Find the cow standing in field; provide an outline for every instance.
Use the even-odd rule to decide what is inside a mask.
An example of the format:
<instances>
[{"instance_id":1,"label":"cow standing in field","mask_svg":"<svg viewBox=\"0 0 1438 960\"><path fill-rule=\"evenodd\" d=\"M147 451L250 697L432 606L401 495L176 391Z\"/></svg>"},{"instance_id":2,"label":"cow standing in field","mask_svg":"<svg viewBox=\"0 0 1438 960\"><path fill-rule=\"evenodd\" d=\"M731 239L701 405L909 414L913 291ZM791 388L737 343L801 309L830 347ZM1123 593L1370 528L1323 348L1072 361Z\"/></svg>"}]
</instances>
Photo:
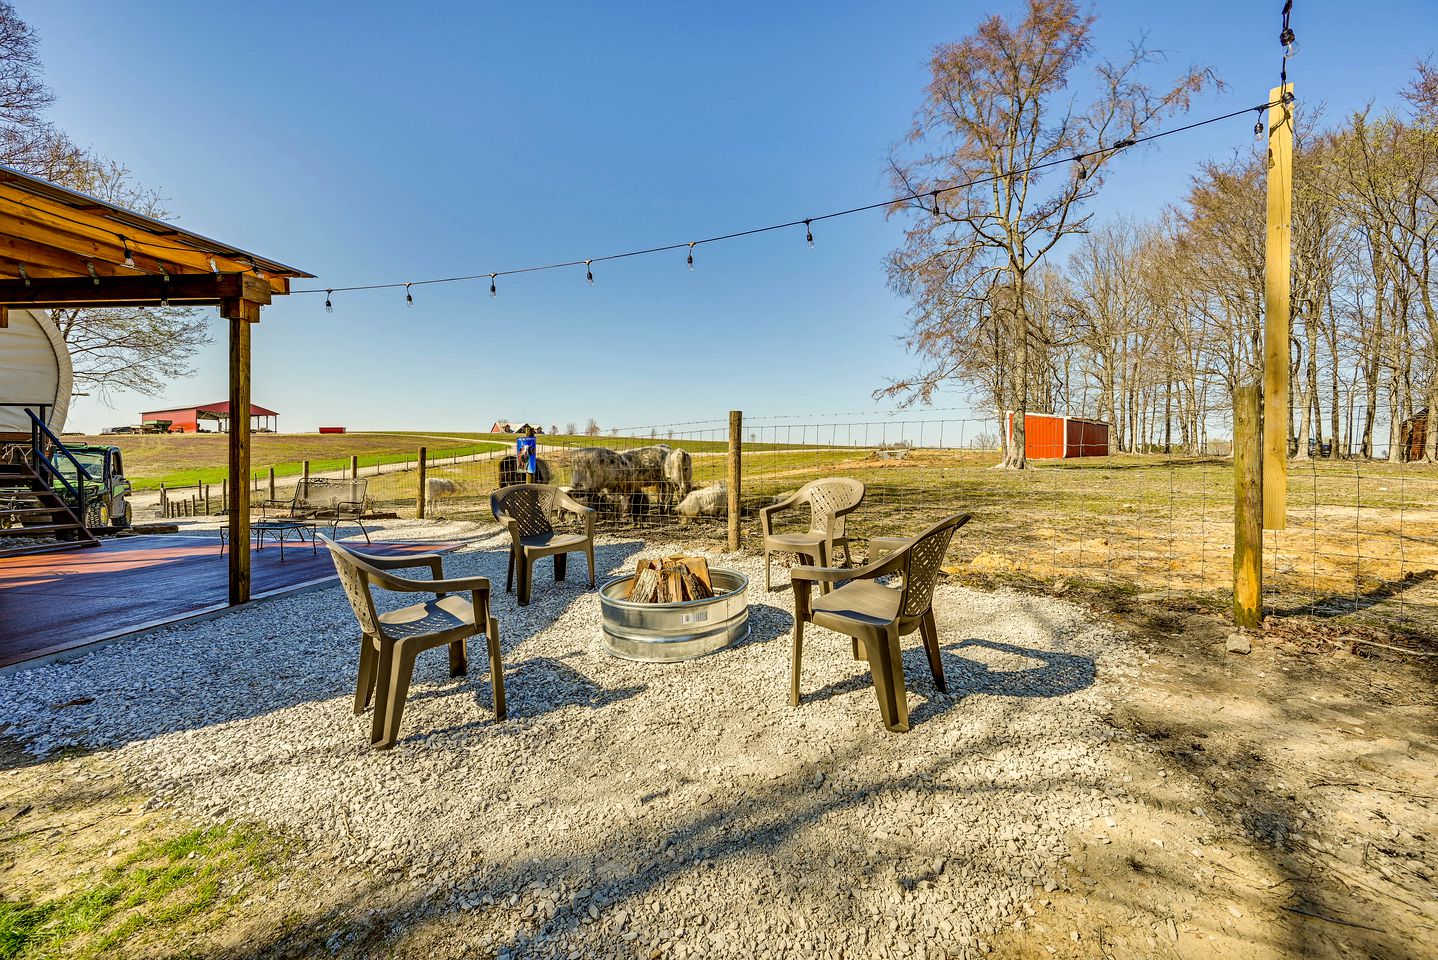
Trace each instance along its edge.
<instances>
[{"instance_id":1,"label":"cow standing in field","mask_svg":"<svg viewBox=\"0 0 1438 960\"><path fill-rule=\"evenodd\" d=\"M644 490L653 487L660 510L668 512L688 493L692 480L692 462L689 453L660 444L619 451L596 447L579 448L570 453L573 492L593 496L606 495L622 502L631 517L647 510L649 502Z\"/></svg>"}]
</instances>

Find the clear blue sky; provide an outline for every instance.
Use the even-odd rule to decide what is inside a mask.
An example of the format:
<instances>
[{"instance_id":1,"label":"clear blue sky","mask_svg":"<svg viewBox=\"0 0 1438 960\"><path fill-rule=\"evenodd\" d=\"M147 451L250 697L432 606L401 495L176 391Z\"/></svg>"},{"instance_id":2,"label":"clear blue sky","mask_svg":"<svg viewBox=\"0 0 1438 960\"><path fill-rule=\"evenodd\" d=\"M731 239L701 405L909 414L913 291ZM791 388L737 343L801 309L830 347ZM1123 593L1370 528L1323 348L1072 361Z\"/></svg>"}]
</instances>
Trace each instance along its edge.
<instances>
[{"instance_id":1,"label":"clear blue sky","mask_svg":"<svg viewBox=\"0 0 1438 960\"><path fill-rule=\"evenodd\" d=\"M318 274L320 287L485 272L692 239L883 199L883 159L916 107L932 45L964 36L984 13L1015 10L1017 2L525 4L255 1L242 8L204 3L15 0L20 13L39 31L48 79L59 98L52 117L77 140L129 165L140 180L161 190L181 224ZM821 224L811 251L799 230L701 248L692 274L681 252L599 266L591 289L580 270L501 279L496 301L482 282L419 288L411 310L397 291L337 295L328 315L321 295L281 298L265 312L254 339L254 400L281 411L281 427L485 429L496 415L620 426L721 417L731 407L768 415L880 410L870 391L913 367L899 342L906 306L887 290L881 263L901 229L876 213ZM1294 21L1302 49L1291 70L1301 99L1339 115L1371 99L1385 105L1438 38L1438 5L1428 0L1297 0ZM1179 66L1192 62L1214 66L1230 89L1195 106L1195 118L1261 102L1276 81L1280 0L1226 0L1194 4L1099 0L1098 50L1117 53L1143 32ZM1252 136L1243 118L1181 136L1118 161L1099 212L1147 215L1180 196L1198 160L1226 156ZM156 400L121 393L110 410L84 399L72 410L72 429L132 422L139 409L225 397L224 327L213 321L214 341L197 360L197 372Z\"/></svg>"}]
</instances>

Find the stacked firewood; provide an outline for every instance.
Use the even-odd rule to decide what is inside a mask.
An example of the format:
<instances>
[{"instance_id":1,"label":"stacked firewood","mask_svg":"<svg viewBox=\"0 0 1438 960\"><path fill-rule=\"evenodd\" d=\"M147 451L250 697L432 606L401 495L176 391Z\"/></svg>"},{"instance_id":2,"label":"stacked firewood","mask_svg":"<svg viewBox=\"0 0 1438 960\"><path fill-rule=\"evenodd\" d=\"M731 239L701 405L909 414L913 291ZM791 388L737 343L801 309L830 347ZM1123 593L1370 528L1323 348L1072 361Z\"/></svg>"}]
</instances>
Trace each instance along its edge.
<instances>
[{"instance_id":1,"label":"stacked firewood","mask_svg":"<svg viewBox=\"0 0 1438 960\"><path fill-rule=\"evenodd\" d=\"M668 603L712 598L714 594L706 558L677 555L657 560L639 559L628 600L637 603Z\"/></svg>"}]
</instances>

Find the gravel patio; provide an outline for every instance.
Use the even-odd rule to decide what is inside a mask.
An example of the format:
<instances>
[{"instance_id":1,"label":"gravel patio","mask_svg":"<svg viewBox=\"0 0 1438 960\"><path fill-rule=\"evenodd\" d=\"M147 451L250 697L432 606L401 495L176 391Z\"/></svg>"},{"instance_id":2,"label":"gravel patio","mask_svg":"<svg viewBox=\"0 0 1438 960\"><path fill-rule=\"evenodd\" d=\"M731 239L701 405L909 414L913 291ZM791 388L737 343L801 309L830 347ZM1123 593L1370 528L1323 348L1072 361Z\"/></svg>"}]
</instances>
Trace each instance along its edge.
<instances>
[{"instance_id":1,"label":"gravel patio","mask_svg":"<svg viewBox=\"0 0 1438 960\"><path fill-rule=\"evenodd\" d=\"M1055 599L940 585L935 603L950 693L935 691L917 638L904 641L913 732L884 733L865 665L850 659L848 639L818 628L807 631L803 705L787 705L792 593L750 585L753 630L749 641L702 660L668 665L616 661L601 649L597 598L574 567L569 584L552 584L547 561L537 572L533 604L520 609L503 590L506 539L491 525L394 520L376 538L463 541L444 561L447 576L489 576L502 635L510 718L494 721L483 655L472 655L470 676L451 681L442 649L420 658L399 745L387 753L368 748L368 719L351 716L357 628L339 585L293 594L98 650L73 661L0 677L0 724L37 756L73 745L99 749L159 804L198 818L262 823L298 839L308 859L370 874L407 906L384 930L363 901L351 905L347 932L329 941L328 952L351 956L423 919L442 921L445 936L428 944L429 956L973 956L989 951L988 938L1041 890L1079 883L1063 860L1071 830L1107 815L1126 790L1106 744L1124 735L1104 721L1115 685L1138 670L1142 657L1076 606ZM600 577L632 568L635 556L674 552L676 545L610 537L600 540ZM762 563L750 556L709 554L710 564L738 569L762 586ZM399 606L411 598L385 594L381 605Z\"/></svg>"}]
</instances>

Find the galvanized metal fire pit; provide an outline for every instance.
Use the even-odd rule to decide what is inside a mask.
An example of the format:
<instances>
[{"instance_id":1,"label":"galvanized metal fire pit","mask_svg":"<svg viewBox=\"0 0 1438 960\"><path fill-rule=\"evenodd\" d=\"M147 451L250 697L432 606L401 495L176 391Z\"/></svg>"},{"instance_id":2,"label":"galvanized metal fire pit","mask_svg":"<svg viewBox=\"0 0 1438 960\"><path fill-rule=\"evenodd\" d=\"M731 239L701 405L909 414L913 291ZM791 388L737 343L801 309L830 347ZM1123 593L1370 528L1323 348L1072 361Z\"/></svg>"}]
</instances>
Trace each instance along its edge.
<instances>
[{"instance_id":1,"label":"galvanized metal fire pit","mask_svg":"<svg viewBox=\"0 0 1438 960\"><path fill-rule=\"evenodd\" d=\"M709 574L716 595L709 599L664 603L633 603L623 599L629 593L633 574L605 582L599 592L605 646L609 653L620 658L650 662L672 662L693 659L715 652L747 637L750 629L747 596L748 578L734 570L710 569Z\"/></svg>"}]
</instances>

